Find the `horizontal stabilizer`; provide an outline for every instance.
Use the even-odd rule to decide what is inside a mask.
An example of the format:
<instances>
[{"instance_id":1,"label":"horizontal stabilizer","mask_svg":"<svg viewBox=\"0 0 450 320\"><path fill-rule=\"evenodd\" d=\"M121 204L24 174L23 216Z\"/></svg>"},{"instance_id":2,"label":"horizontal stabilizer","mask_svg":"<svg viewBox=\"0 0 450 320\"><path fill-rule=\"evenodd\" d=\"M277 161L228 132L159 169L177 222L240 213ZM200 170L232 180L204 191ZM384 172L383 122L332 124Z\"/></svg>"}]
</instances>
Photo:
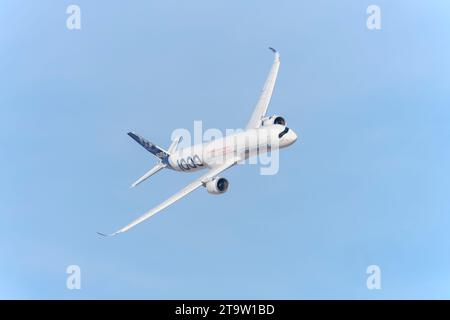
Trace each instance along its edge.
<instances>
[{"instance_id":1,"label":"horizontal stabilizer","mask_svg":"<svg viewBox=\"0 0 450 320\"><path fill-rule=\"evenodd\" d=\"M132 184L130 188L133 188L141 183L153 175L158 172L166 166L166 165L162 163L158 163L151 169L135 182Z\"/></svg>"},{"instance_id":2,"label":"horizontal stabilizer","mask_svg":"<svg viewBox=\"0 0 450 320\"><path fill-rule=\"evenodd\" d=\"M169 147L168 152L170 154L176 150L178 146L178 145L182 140L182 136L179 136L174 139Z\"/></svg>"}]
</instances>

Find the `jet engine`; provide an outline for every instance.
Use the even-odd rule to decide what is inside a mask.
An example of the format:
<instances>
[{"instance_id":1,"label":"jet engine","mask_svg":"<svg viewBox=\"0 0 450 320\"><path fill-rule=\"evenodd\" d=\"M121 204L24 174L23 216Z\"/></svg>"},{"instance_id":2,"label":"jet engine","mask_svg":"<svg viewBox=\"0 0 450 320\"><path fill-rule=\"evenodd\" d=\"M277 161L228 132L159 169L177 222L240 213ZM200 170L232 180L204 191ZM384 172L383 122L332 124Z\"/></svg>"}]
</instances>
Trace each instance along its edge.
<instances>
[{"instance_id":1,"label":"jet engine","mask_svg":"<svg viewBox=\"0 0 450 320\"><path fill-rule=\"evenodd\" d=\"M277 124L285 126L286 125L286 121L285 120L282 116L277 115L273 115L269 117L267 117L262 119L262 126L267 126Z\"/></svg>"},{"instance_id":2,"label":"jet engine","mask_svg":"<svg viewBox=\"0 0 450 320\"><path fill-rule=\"evenodd\" d=\"M226 192L228 188L229 184L228 180L224 178L218 177L217 177L212 180L206 183L206 187L208 192L212 194L221 194Z\"/></svg>"}]
</instances>

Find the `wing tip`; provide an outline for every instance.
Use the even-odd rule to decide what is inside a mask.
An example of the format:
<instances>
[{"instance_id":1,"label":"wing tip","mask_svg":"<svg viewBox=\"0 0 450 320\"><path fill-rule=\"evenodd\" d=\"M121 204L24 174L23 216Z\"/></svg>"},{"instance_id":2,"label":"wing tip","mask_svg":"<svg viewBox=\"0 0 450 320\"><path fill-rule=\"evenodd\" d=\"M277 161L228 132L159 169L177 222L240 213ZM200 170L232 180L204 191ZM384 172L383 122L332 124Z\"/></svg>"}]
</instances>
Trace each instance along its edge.
<instances>
[{"instance_id":1,"label":"wing tip","mask_svg":"<svg viewBox=\"0 0 450 320\"><path fill-rule=\"evenodd\" d=\"M134 188L138 185L140 184L139 180L138 180L134 182L130 185L129 189L133 189Z\"/></svg>"},{"instance_id":2,"label":"wing tip","mask_svg":"<svg viewBox=\"0 0 450 320\"><path fill-rule=\"evenodd\" d=\"M111 237L116 235L118 233L116 232L117 233L107 234L99 232L97 232L97 234L103 237Z\"/></svg>"}]
</instances>

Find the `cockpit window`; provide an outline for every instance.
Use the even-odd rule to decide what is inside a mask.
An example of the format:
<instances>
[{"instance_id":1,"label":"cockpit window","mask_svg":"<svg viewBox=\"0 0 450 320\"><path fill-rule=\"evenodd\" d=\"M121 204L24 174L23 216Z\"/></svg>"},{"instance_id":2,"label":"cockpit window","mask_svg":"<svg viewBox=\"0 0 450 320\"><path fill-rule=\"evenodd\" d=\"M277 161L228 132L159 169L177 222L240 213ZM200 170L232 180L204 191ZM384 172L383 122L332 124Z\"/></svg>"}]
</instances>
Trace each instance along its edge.
<instances>
[{"instance_id":1,"label":"cockpit window","mask_svg":"<svg viewBox=\"0 0 450 320\"><path fill-rule=\"evenodd\" d=\"M286 126L285 128L281 133L280 131L279 135L280 140L289 130L288 126L287 128Z\"/></svg>"}]
</instances>

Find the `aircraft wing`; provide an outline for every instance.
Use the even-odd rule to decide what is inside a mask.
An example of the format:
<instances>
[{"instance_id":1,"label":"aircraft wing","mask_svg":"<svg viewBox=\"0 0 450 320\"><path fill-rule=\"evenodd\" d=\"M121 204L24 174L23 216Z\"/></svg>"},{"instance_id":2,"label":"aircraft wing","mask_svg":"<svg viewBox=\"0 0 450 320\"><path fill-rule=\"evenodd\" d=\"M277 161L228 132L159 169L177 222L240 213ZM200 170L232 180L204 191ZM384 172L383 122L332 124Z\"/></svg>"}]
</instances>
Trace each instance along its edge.
<instances>
[{"instance_id":1,"label":"aircraft wing","mask_svg":"<svg viewBox=\"0 0 450 320\"><path fill-rule=\"evenodd\" d=\"M211 169L205 174L200 177L191 183L168 199L152 209L147 212L124 227L117 231L111 234L97 233L103 236L113 236L127 231L133 227L154 215L177 201L208 182L214 178L219 174L237 163L239 159L234 159L229 161L228 161L223 164Z\"/></svg>"},{"instance_id":2,"label":"aircraft wing","mask_svg":"<svg viewBox=\"0 0 450 320\"><path fill-rule=\"evenodd\" d=\"M278 72L280 63L280 57L278 52L272 48L268 48L273 51L275 55L273 64L265 83L260 96L259 100L256 105L252 115L245 129L252 129L260 127L262 118L265 117L268 107L270 103Z\"/></svg>"}]
</instances>

